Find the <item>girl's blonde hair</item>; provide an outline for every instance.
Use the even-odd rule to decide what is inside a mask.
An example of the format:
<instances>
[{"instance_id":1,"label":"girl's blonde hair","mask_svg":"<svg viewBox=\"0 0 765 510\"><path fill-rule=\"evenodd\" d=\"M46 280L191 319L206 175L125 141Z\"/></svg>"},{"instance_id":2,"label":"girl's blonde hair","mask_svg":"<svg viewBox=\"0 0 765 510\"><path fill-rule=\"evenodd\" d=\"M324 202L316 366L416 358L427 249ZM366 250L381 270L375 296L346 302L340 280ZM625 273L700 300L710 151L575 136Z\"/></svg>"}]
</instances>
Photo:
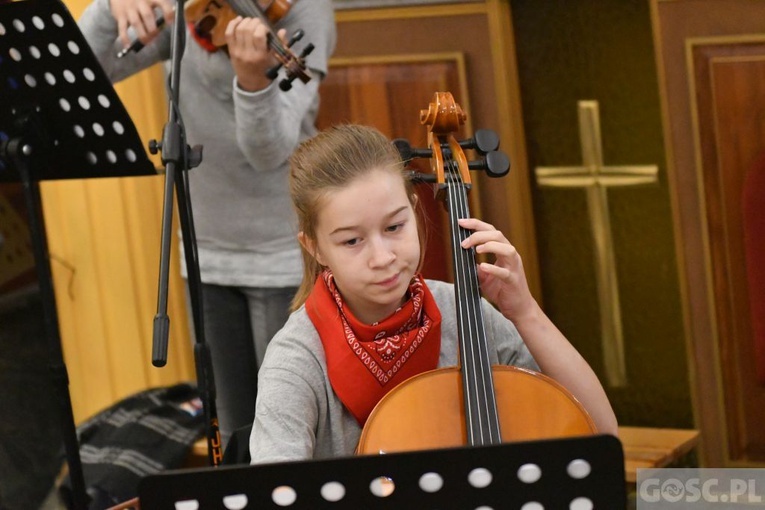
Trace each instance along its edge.
<instances>
[{"instance_id":1,"label":"girl's blonde hair","mask_svg":"<svg viewBox=\"0 0 765 510\"><path fill-rule=\"evenodd\" d=\"M387 137L373 127L349 124L332 127L303 142L290 157L289 189L293 206L297 214L298 230L311 241L316 241L316 223L322 200L328 193L342 189L354 180L374 170L387 169L400 175L410 201L416 212L421 254L420 266L424 255L425 240L422 217L413 187L404 172L404 166L398 151ZM323 269L313 256L301 246L303 262L303 280L293 300L291 310L296 310L305 302L313 287L317 277Z\"/></svg>"}]
</instances>

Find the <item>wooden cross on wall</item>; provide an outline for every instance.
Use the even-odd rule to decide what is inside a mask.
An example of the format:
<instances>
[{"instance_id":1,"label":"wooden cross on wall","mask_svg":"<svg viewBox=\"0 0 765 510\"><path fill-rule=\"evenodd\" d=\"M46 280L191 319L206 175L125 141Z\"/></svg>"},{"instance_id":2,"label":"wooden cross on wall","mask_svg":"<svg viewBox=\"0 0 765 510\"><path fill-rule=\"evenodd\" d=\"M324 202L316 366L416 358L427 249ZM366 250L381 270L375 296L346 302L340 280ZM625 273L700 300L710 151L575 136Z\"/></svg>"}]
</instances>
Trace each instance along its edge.
<instances>
[{"instance_id":1,"label":"wooden cross on wall","mask_svg":"<svg viewBox=\"0 0 765 510\"><path fill-rule=\"evenodd\" d=\"M596 278L600 313L601 335L606 380L610 387L624 387L627 383L626 364L617 276L607 197L607 188L653 183L657 182L658 166L606 166L603 162L598 102L591 100L578 101L579 127L583 165L576 167L540 167L535 170L538 184L542 186L574 188L585 188L587 195L588 213L595 246Z\"/></svg>"}]
</instances>

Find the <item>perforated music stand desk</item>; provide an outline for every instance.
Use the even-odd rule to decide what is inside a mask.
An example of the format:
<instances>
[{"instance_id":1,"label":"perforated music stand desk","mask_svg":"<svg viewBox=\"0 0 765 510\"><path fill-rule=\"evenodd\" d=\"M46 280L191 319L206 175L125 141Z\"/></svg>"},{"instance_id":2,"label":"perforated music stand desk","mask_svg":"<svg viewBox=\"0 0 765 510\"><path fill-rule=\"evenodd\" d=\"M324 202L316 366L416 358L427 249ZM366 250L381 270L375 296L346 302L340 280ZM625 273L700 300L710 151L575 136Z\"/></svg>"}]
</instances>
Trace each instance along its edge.
<instances>
[{"instance_id":1,"label":"perforated music stand desk","mask_svg":"<svg viewBox=\"0 0 765 510\"><path fill-rule=\"evenodd\" d=\"M25 0L9 2L0 1L0 182L22 182L24 189L30 224L30 234L40 290L46 334L49 346L51 375L58 402L64 442L73 490L73 508L85 510L87 502L65 366L63 360L39 187L40 180L149 175L156 174L133 123L74 20L64 5L59 0Z\"/></svg>"},{"instance_id":2,"label":"perforated music stand desk","mask_svg":"<svg viewBox=\"0 0 765 510\"><path fill-rule=\"evenodd\" d=\"M0 4L0 132L0 142L7 142L15 137L26 137L36 151L32 178L36 180L151 175L156 173L132 121L66 7L59 0L23 0ZM19 181L20 177L8 168L8 160L0 163L0 181ZM29 115L38 125L21 125Z\"/></svg>"},{"instance_id":3,"label":"perforated music stand desk","mask_svg":"<svg viewBox=\"0 0 765 510\"><path fill-rule=\"evenodd\" d=\"M143 478L138 486L141 510L276 509L312 510L333 509L498 510L502 509L545 510L565 509L578 510L594 509L619 510L626 507L623 454L621 444L613 435L511 443L484 447L471 447L253 466L238 466L169 471ZM384 497L374 495L369 485L382 479L383 490L393 487L392 493ZM420 487L438 488L440 476L441 487L432 493Z\"/></svg>"}]
</instances>

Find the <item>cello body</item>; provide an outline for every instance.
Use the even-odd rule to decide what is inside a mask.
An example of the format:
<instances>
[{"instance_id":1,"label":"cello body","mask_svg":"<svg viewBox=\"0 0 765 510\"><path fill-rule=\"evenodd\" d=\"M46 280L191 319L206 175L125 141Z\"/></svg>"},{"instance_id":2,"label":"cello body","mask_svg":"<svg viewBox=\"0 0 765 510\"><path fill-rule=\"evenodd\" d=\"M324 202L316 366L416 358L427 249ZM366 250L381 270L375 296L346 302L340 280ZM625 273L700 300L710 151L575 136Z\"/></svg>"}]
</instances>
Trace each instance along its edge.
<instances>
[{"instance_id":1,"label":"cello body","mask_svg":"<svg viewBox=\"0 0 765 510\"><path fill-rule=\"evenodd\" d=\"M363 429L357 449L358 454L373 454L463 446L468 444L462 382L459 367L448 367L425 372L402 383L381 399L370 415ZM521 441L595 434L597 430L592 420L578 400L554 380L540 373L512 366L496 365L492 368L502 438L503 442Z\"/></svg>"}]
</instances>

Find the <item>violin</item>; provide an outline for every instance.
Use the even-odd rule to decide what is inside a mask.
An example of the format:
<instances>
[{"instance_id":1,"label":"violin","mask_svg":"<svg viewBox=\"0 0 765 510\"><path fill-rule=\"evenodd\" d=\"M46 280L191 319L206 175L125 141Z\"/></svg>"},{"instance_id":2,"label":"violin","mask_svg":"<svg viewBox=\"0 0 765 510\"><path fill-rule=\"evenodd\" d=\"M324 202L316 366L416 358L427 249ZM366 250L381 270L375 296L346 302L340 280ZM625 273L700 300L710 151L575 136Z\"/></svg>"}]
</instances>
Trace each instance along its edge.
<instances>
[{"instance_id":1,"label":"violin","mask_svg":"<svg viewBox=\"0 0 765 510\"><path fill-rule=\"evenodd\" d=\"M460 362L458 366L431 370L408 379L386 394L374 408L363 428L357 448L359 455L463 446L478 446L537 439L595 434L597 430L592 419L579 401L559 383L541 373L513 366L491 365L487 338L484 326L474 248L463 249L460 242L471 234L457 224L459 219L470 217L467 194L471 186L470 170L484 170L491 177L501 177L509 172L509 158L498 149L500 139L490 130L478 130L472 139L458 141L454 135L466 121L466 115L449 92L437 92L428 108L420 112L420 122L428 127L428 149L415 149L405 140L394 141L405 162L415 158L430 158L430 173L410 172L410 179L433 183L436 197L443 200L449 216L456 296ZM482 157L469 163L465 149L475 151Z\"/></svg>"},{"instance_id":2,"label":"violin","mask_svg":"<svg viewBox=\"0 0 765 510\"><path fill-rule=\"evenodd\" d=\"M215 49L226 46L225 31L229 22L239 16L261 18L269 28L268 36L268 45L279 63L267 71L266 76L272 80L276 78L279 68L284 67L287 77L280 82L280 88L285 91L290 89L293 81L298 78L305 84L312 78L306 67L304 58L314 50L313 44L308 44L299 56L292 52L291 46L303 37L304 31L297 30L285 46L275 32L272 26L283 18L292 6L292 0L273 0L266 2L262 0L189 0L185 6L185 14L197 37L209 42Z\"/></svg>"},{"instance_id":3,"label":"violin","mask_svg":"<svg viewBox=\"0 0 765 510\"><path fill-rule=\"evenodd\" d=\"M196 39L211 52L226 47L225 31L229 22L239 16L252 18L257 17L264 21L269 29L267 36L268 46L278 63L266 72L266 76L272 80L276 78L280 68L284 67L287 76L278 84L282 90L287 91L292 87L292 82L297 78L306 84L311 78L310 71L306 68L305 59L314 49L313 43L307 44L299 56L291 50L292 45L304 37L303 30L297 30L285 45L276 34L273 26L285 16L291 8L293 0L188 0L183 8L186 19ZM134 44L118 53L119 59L131 51L138 51L144 46L137 40ZM157 27L164 26L165 20L161 16L157 21Z\"/></svg>"}]
</instances>

